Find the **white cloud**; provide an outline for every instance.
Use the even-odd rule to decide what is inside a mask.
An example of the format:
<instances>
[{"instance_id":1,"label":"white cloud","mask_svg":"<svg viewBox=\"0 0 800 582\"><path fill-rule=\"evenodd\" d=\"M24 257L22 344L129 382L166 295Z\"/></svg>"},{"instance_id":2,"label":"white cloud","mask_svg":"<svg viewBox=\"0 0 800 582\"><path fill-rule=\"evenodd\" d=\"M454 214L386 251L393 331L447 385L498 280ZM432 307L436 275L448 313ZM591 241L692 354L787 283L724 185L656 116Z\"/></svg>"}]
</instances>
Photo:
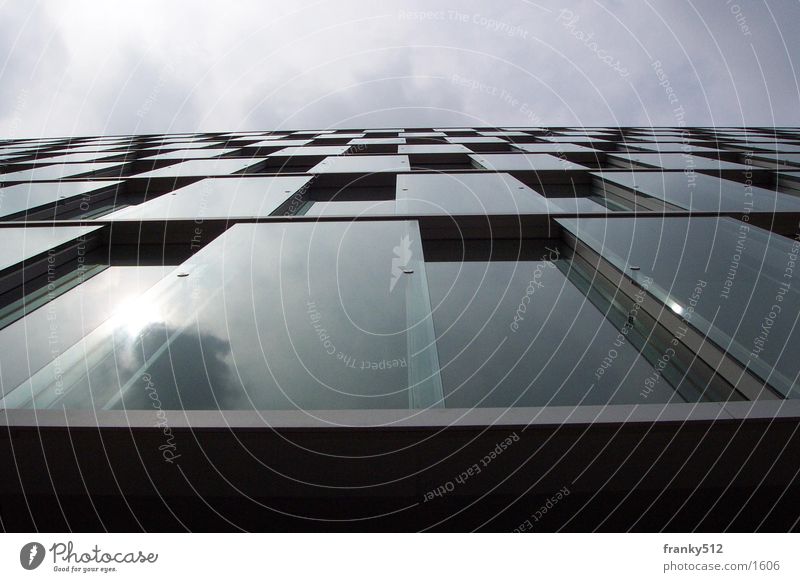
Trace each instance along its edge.
<instances>
[{"instance_id":1,"label":"white cloud","mask_svg":"<svg viewBox=\"0 0 800 582\"><path fill-rule=\"evenodd\" d=\"M329 1L278 3L249 2L90 2L6 3L0 10L0 44L7 59L0 70L0 135L57 135L378 125L407 126L475 124L530 125L532 112L546 124L676 124L673 106L653 70L652 61L660 61L690 124L798 124L799 95L792 57L799 54L800 5L793 3L768 5L721 3L526 2L437 2ZM454 81L454 77L474 79L478 88Z\"/></svg>"}]
</instances>

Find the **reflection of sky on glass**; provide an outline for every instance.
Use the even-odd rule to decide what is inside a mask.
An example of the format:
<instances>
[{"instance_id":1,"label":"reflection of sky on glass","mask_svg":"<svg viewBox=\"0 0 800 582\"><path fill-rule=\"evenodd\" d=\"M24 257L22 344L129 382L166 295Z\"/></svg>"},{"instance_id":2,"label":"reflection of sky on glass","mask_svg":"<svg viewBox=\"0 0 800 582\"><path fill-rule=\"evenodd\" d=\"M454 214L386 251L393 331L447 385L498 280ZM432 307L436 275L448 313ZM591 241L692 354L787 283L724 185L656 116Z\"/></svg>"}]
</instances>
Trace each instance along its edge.
<instances>
[{"instance_id":1,"label":"reflection of sky on glass","mask_svg":"<svg viewBox=\"0 0 800 582\"><path fill-rule=\"evenodd\" d=\"M0 189L0 216L7 216L56 202L60 199L67 199L88 194L93 191L122 184L118 181L95 181L93 182L48 182L20 184Z\"/></svg>"},{"instance_id":2,"label":"reflection of sky on glass","mask_svg":"<svg viewBox=\"0 0 800 582\"><path fill-rule=\"evenodd\" d=\"M70 356L74 356L103 345L107 355L70 389L63 403L69 407L103 406L136 408L147 407L147 386L140 380L146 372L158 390L164 408L229 409L409 408L409 366L407 328L418 329L421 321L407 322L407 302L418 300L412 278L423 273L403 274L392 288L391 281L397 249L408 236L407 254L401 262L404 266L422 258L417 229L402 221L377 223L305 223L293 225L236 225L185 263L144 296L118 306L115 317ZM76 365L83 371L81 359L64 358L62 366ZM34 378L34 384L47 378ZM125 394L119 399L120 386Z\"/></svg>"},{"instance_id":3,"label":"reflection of sky on glass","mask_svg":"<svg viewBox=\"0 0 800 582\"><path fill-rule=\"evenodd\" d=\"M696 173L689 178L682 172L639 171L596 172L592 174L609 183L620 185L632 191L636 187L637 192L660 199L682 208L704 211L723 212L765 211L789 211L796 212L800 211L800 198L744 183Z\"/></svg>"},{"instance_id":4,"label":"reflection of sky on glass","mask_svg":"<svg viewBox=\"0 0 800 582\"><path fill-rule=\"evenodd\" d=\"M544 261L434 262L427 265L443 386L448 407L490 407L636 403L642 400L640 390L653 368L629 342L614 346L619 332L552 262ZM677 397L664 379L649 397L650 402L664 402ZM617 358L599 379L594 374L608 355L609 345L617 349ZM520 302L529 287L535 290L520 313ZM510 326L516 313L522 317L513 331Z\"/></svg>"},{"instance_id":5,"label":"reflection of sky on glass","mask_svg":"<svg viewBox=\"0 0 800 582\"><path fill-rule=\"evenodd\" d=\"M754 372L780 389L798 395L795 380L800 372L800 364L795 354L783 347L796 344L798 331L797 320L800 313L800 292L792 284L785 288L787 260L798 251L792 240L729 218L686 218L614 218L613 223L600 218L558 221L566 228L621 270L631 273L627 265L638 265L637 277L651 276L654 283L647 288L677 314L694 302L690 323L743 363L747 363ZM781 315L765 323L772 309L771 305L778 305ZM768 341L758 343L763 326L769 326ZM686 249L703 249L702 253L690 252ZM681 241L677 245L664 241Z\"/></svg>"},{"instance_id":6,"label":"reflection of sky on glass","mask_svg":"<svg viewBox=\"0 0 800 582\"><path fill-rule=\"evenodd\" d=\"M84 336L96 328L113 315L121 313L126 326L141 327L148 313L122 307L126 305L134 306L137 297L169 271L172 267L120 267L112 266L93 276L46 305L31 312L25 317L0 330L0 379L4 391L11 390L60 354L64 353ZM49 341L53 332L56 342Z\"/></svg>"},{"instance_id":7,"label":"reflection of sky on glass","mask_svg":"<svg viewBox=\"0 0 800 582\"><path fill-rule=\"evenodd\" d=\"M135 220L158 219L190 219L268 216L295 193L310 181L310 177L298 176L282 176L280 177L262 177L205 179L150 200L142 204L130 207L105 216L104 219L126 219Z\"/></svg>"},{"instance_id":8,"label":"reflection of sky on glass","mask_svg":"<svg viewBox=\"0 0 800 582\"><path fill-rule=\"evenodd\" d=\"M31 227L27 228L13 227L0 229L0 269L4 269L40 254L46 252L50 249L94 232L99 231L102 227L86 227L60 226L55 228L47 227Z\"/></svg>"},{"instance_id":9,"label":"reflection of sky on glass","mask_svg":"<svg viewBox=\"0 0 800 582\"><path fill-rule=\"evenodd\" d=\"M501 173L443 174L400 174L397 180L397 206L399 212L411 214L476 214L480 215L501 214L546 213L551 210L546 198L510 175Z\"/></svg>"}]
</instances>

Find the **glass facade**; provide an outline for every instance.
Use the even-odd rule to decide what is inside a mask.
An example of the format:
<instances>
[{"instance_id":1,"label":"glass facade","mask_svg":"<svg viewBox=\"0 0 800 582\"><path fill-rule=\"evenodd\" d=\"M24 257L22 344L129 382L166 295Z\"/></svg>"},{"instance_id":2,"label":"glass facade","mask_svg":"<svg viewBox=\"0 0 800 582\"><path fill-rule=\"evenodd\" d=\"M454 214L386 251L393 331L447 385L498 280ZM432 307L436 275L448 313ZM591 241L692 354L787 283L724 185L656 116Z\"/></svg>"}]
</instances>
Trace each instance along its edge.
<instances>
[{"instance_id":1,"label":"glass facade","mask_svg":"<svg viewBox=\"0 0 800 582\"><path fill-rule=\"evenodd\" d=\"M163 409L194 411L352 411L452 409L511 409L798 399L798 256L800 252L800 135L791 129L607 128L409 128L195 134L7 142L0 149L0 409L141 410L150 408L154 388Z\"/></svg>"}]
</instances>

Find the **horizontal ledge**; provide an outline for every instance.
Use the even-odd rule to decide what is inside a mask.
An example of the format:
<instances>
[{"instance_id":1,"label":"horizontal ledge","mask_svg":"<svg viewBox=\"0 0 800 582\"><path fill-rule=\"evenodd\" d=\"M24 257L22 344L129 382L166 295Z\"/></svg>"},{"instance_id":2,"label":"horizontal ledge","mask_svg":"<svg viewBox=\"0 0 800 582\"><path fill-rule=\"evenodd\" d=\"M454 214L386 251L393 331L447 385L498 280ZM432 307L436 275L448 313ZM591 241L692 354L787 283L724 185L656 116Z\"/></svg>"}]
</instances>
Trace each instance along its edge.
<instances>
[{"instance_id":1,"label":"horizontal ledge","mask_svg":"<svg viewBox=\"0 0 800 582\"><path fill-rule=\"evenodd\" d=\"M541 427L639 424L740 422L745 420L800 421L800 401L780 400L780 401L614 405L455 409L406 410L262 411L162 411L150 410L120 411L11 409L0 411L0 426L12 428L67 428L152 429L167 425L174 429L260 429L378 430L411 429Z\"/></svg>"}]
</instances>

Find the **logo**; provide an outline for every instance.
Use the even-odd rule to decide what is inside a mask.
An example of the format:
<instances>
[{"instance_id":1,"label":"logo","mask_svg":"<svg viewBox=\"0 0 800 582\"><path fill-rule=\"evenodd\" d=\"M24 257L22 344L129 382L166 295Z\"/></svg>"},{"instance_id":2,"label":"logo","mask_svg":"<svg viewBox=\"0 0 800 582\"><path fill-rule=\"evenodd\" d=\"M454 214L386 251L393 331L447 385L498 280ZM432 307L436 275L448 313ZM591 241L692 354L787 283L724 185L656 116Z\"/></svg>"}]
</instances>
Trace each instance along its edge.
<instances>
[{"instance_id":1,"label":"logo","mask_svg":"<svg viewBox=\"0 0 800 582\"><path fill-rule=\"evenodd\" d=\"M45 557L45 549L43 545L37 542L29 542L23 546L20 552L20 562L23 568L27 570L33 570L40 566Z\"/></svg>"}]
</instances>

